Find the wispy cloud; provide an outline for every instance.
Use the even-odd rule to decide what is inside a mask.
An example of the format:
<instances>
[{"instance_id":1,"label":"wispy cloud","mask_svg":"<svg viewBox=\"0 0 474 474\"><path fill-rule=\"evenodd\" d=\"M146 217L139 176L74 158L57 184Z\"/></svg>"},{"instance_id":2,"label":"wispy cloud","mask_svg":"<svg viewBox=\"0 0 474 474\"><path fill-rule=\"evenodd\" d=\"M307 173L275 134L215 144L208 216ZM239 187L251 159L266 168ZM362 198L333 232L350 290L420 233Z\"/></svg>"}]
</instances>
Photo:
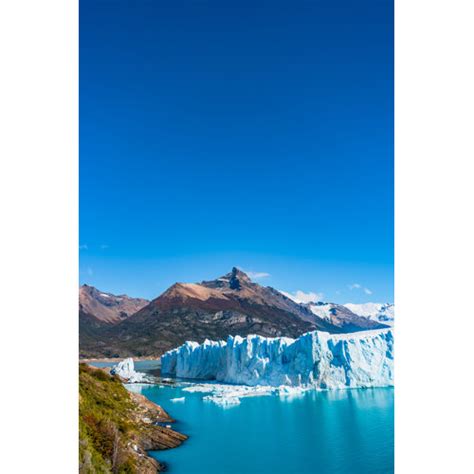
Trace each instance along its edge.
<instances>
[{"instance_id":1,"label":"wispy cloud","mask_svg":"<svg viewBox=\"0 0 474 474\"><path fill-rule=\"evenodd\" d=\"M266 278L271 276L269 273L265 272L259 272L247 271L243 270L250 278L255 279Z\"/></svg>"},{"instance_id":2,"label":"wispy cloud","mask_svg":"<svg viewBox=\"0 0 474 474\"><path fill-rule=\"evenodd\" d=\"M88 244L80 244L79 246L79 250L89 250L89 248ZM109 247L109 245L107 244L102 244L98 247L102 250L108 249ZM95 248L95 246L92 247Z\"/></svg>"},{"instance_id":3,"label":"wispy cloud","mask_svg":"<svg viewBox=\"0 0 474 474\"><path fill-rule=\"evenodd\" d=\"M348 285L349 290L355 290L353 289L362 290L365 294L369 295L372 295L373 292L368 288L367 287L363 287L361 284L357 283L353 283Z\"/></svg>"},{"instance_id":4,"label":"wispy cloud","mask_svg":"<svg viewBox=\"0 0 474 474\"><path fill-rule=\"evenodd\" d=\"M307 293L301 290L297 290L297 291L293 293L286 292L280 290L280 292L289 298L298 303L307 303L321 301L325 295L323 293L309 292Z\"/></svg>"},{"instance_id":5,"label":"wispy cloud","mask_svg":"<svg viewBox=\"0 0 474 474\"><path fill-rule=\"evenodd\" d=\"M87 274L90 276L92 276L94 273L92 268L90 267L88 267L87 270Z\"/></svg>"}]
</instances>

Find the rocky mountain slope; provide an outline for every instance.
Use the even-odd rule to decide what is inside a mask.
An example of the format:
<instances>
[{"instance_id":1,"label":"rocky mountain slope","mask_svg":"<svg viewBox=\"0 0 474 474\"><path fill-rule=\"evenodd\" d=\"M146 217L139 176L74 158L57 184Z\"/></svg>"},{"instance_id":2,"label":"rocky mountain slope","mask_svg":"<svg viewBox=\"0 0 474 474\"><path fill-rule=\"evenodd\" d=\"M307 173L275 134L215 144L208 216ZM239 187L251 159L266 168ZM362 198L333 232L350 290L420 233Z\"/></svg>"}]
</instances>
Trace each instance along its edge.
<instances>
[{"instance_id":1,"label":"rocky mountain slope","mask_svg":"<svg viewBox=\"0 0 474 474\"><path fill-rule=\"evenodd\" d=\"M231 272L214 280L197 283L177 283L132 316L116 324L104 326L96 330L93 338L88 337L82 340L81 355L88 356L124 357L129 356L157 356L189 340L202 342L206 339L224 339L231 335L245 336L252 334L270 337L286 336L297 337L308 331L319 330L336 333L386 327L380 323L356 316L345 308L346 315L339 313L333 318L326 318L314 313L308 305L298 304L275 289L256 284L241 270L233 268Z\"/></svg>"},{"instance_id":2,"label":"rocky mountain slope","mask_svg":"<svg viewBox=\"0 0 474 474\"><path fill-rule=\"evenodd\" d=\"M164 466L147 455L147 451L173 448L178 446L188 437L171 429L153 423L158 422L169 423L173 421L164 410L141 395L129 393L117 377L111 376L105 371L80 364L79 369L79 470L80 474L103 473L131 473L152 474L164 470Z\"/></svg>"},{"instance_id":3,"label":"rocky mountain slope","mask_svg":"<svg viewBox=\"0 0 474 474\"><path fill-rule=\"evenodd\" d=\"M81 285L79 292L79 301L80 311L84 314L91 316L98 320L99 322L111 324L117 323L135 313L148 304L150 301L139 298L132 298L125 295L114 295L110 293L101 292L92 286L86 285Z\"/></svg>"}]
</instances>

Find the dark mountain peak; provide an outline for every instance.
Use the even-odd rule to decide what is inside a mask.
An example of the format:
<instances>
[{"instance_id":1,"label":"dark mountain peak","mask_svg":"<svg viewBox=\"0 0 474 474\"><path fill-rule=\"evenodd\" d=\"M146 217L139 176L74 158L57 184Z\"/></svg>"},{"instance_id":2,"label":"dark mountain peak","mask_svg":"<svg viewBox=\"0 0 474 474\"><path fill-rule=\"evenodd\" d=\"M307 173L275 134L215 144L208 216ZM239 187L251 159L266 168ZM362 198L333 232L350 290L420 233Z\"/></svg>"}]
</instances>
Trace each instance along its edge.
<instances>
[{"instance_id":1,"label":"dark mountain peak","mask_svg":"<svg viewBox=\"0 0 474 474\"><path fill-rule=\"evenodd\" d=\"M245 272L240 269L236 267L233 267L231 271L225 275L221 277L220 278L220 279L229 280L233 280L237 279L243 281L241 282L251 283L251 279L250 278Z\"/></svg>"},{"instance_id":2,"label":"dark mountain peak","mask_svg":"<svg viewBox=\"0 0 474 474\"><path fill-rule=\"evenodd\" d=\"M242 270L236 267L233 267L231 273L234 276L250 280L250 277Z\"/></svg>"},{"instance_id":3,"label":"dark mountain peak","mask_svg":"<svg viewBox=\"0 0 474 474\"><path fill-rule=\"evenodd\" d=\"M231 295L237 291L240 297L249 296L247 293L255 291L259 286L251 282L250 278L242 271L235 267L229 273L213 280L205 281L198 283L176 283L171 286L153 302L154 305L166 302L167 305L170 300L186 300L189 304L189 300L199 301L218 300L226 300L233 297Z\"/></svg>"},{"instance_id":4,"label":"dark mountain peak","mask_svg":"<svg viewBox=\"0 0 474 474\"><path fill-rule=\"evenodd\" d=\"M233 290L240 290L243 286L248 285L251 281L247 274L241 270L235 267L233 267L231 272L225 276L229 281L229 287Z\"/></svg>"},{"instance_id":5,"label":"dark mountain peak","mask_svg":"<svg viewBox=\"0 0 474 474\"><path fill-rule=\"evenodd\" d=\"M230 272L214 280L207 281L203 281L199 284L208 288L225 290L230 289L235 291L239 291L245 288L251 287L256 285L251 281L249 276L244 272L236 267L233 267Z\"/></svg>"}]
</instances>

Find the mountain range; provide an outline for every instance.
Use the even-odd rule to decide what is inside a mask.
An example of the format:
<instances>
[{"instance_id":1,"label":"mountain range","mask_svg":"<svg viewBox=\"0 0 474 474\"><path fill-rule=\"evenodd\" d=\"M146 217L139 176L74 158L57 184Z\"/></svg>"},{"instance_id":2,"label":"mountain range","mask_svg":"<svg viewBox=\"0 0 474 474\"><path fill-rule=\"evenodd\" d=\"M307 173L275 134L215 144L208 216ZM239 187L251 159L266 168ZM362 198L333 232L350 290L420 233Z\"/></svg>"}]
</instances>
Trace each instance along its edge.
<instances>
[{"instance_id":1,"label":"mountain range","mask_svg":"<svg viewBox=\"0 0 474 474\"><path fill-rule=\"evenodd\" d=\"M381 304L383 303L373 303L355 304L350 303L343 305L347 308L358 315L363 316L375 321L392 326L393 326L394 322L394 305L389 303Z\"/></svg>"},{"instance_id":2,"label":"mountain range","mask_svg":"<svg viewBox=\"0 0 474 474\"><path fill-rule=\"evenodd\" d=\"M262 286L254 282L242 271L234 267L229 273L213 280L196 283L176 283L155 299L151 301L103 293L92 287L83 284L80 290L79 318L80 328L80 356L86 357L158 356L188 340L192 340L200 343L207 339L225 339L229 336L256 334L268 337L286 336L295 338L308 331L320 330L332 333L343 333L388 327L377 319L358 315L347 306L316 302L305 304L298 303L273 288Z\"/></svg>"},{"instance_id":3,"label":"mountain range","mask_svg":"<svg viewBox=\"0 0 474 474\"><path fill-rule=\"evenodd\" d=\"M342 304L319 302L312 302L305 305L310 309L313 314L334 324L338 325L338 321L343 321L345 325L345 332L352 332L350 326L352 323L354 327L353 330L356 331L362 328L368 329L372 329L372 323L375 322L389 326L393 326L394 316L394 304L371 303L359 304Z\"/></svg>"},{"instance_id":4,"label":"mountain range","mask_svg":"<svg viewBox=\"0 0 474 474\"><path fill-rule=\"evenodd\" d=\"M101 322L108 323L115 323L119 322L135 313L148 304L149 300L138 298L132 298L125 295L121 295L117 296L110 293L102 292L91 286L87 285L81 285L79 292L79 310L93 316Z\"/></svg>"}]
</instances>

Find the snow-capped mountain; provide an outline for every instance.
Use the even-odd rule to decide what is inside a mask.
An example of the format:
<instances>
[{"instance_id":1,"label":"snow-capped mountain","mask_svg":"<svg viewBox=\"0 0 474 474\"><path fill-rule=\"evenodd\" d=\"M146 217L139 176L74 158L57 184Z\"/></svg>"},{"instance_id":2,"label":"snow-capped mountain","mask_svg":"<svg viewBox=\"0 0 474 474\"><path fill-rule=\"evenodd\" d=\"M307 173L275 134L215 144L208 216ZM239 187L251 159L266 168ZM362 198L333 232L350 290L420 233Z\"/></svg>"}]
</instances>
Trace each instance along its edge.
<instances>
[{"instance_id":1,"label":"snow-capped mountain","mask_svg":"<svg viewBox=\"0 0 474 474\"><path fill-rule=\"evenodd\" d=\"M332 303L318 302L313 302L307 304L312 313L324 319L330 320L330 319L335 313L338 305Z\"/></svg>"},{"instance_id":2,"label":"snow-capped mountain","mask_svg":"<svg viewBox=\"0 0 474 474\"><path fill-rule=\"evenodd\" d=\"M161 358L162 374L185 378L208 380L235 384L277 386L307 386L321 389L387 386L393 385L393 336L391 328L346 334L331 334L319 331L308 332L296 339L282 337L270 338L250 334L246 338L229 336L227 341L213 341L207 340L203 343L187 342L181 346L164 354Z\"/></svg>"},{"instance_id":3,"label":"snow-capped mountain","mask_svg":"<svg viewBox=\"0 0 474 474\"><path fill-rule=\"evenodd\" d=\"M394 322L394 313L395 311L394 304L386 303L385 304L379 303L370 303L358 304L348 303L344 305L344 306L357 315L362 316L374 321L391 326L393 326Z\"/></svg>"},{"instance_id":4,"label":"snow-capped mountain","mask_svg":"<svg viewBox=\"0 0 474 474\"><path fill-rule=\"evenodd\" d=\"M286 292L281 291L282 294L299 304L302 308L306 308L319 319L325 321L337 327L341 328L342 332L351 332L359 330L367 330L387 327L390 325L381 319L371 318L363 314L356 313L347 305L317 301L304 302L296 296Z\"/></svg>"}]
</instances>

